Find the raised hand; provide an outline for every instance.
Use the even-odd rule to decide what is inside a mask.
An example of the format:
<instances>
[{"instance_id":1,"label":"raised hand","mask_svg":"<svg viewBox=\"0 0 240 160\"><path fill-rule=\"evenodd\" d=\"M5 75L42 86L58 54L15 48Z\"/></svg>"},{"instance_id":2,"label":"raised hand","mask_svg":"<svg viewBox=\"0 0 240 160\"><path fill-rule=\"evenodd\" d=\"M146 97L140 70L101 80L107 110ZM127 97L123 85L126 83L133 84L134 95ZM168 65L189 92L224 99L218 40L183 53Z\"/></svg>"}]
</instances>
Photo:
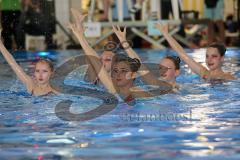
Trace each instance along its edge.
<instances>
[{"instance_id":1,"label":"raised hand","mask_svg":"<svg viewBox=\"0 0 240 160\"><path fill-rule=\"evenodd\" d=\"M122 32L119 26L112 26L113 30L113 31L117 36L120 41L121 42L126 41L126 25L123 30Z\"/></svg>"},{"instance_id":2,"label":"raised hand","mask_svg":"<svg viewBox=\"0 0 240 160\"><path fill-rule=\"evenodd\" d=\"M168 34L168 26L166 23L165 25L160 23L158 23L154 26L161 32L163 33L161 34Z\"/></svg>"},{"instance_id":3,"label":"raised hand","mask_svg":"<svg viewBox=\"0 0 240 160\"><path fill-rule=\"evenodd\" d=\"M81 34L79 33L83 34L85 30L84 25L83 27L83 22L85 18L87 15L88 14L83 14L77 10L72 8L71 7L71 12L74 18L75 23L74 21L74 23L70 23L69 26L69 27L72 31L74 34Z\"/></svg>"}]
</instances>

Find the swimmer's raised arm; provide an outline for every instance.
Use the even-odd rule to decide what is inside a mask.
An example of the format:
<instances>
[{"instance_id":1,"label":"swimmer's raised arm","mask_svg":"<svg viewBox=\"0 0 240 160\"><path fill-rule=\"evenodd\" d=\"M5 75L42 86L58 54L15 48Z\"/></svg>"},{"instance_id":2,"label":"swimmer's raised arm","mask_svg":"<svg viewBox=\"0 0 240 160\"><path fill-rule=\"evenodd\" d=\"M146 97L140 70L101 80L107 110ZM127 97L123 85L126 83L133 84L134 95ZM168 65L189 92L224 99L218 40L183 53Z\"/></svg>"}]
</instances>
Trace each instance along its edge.
<instances>
[{"instance_id":1,"label":"swimmer's raised arm","mask_svg":"<svg viewBox=\"0 0 240 160\"><path fill-rule=\"evenodd\" d=\"M203 72L204 74L208 74L208 70L203 66L197 62L192 59L185 51L181 45L170 35L168 31L168 27L167 25L163 25L158 23L157 25L156 23L156 28L161 32L166 39L167 41L170 45L177 53L182 60L184 60L193 71L194 72L199 75L202 76Z\"/></svg>"},{"instance_id":2,"label":"swimmer's raised arm","mask_svg":"<svg viewBox=\"0 0 240 160\"><path fill-rule=\"evenodd\" d=\"M71 9L71 11L75 21L75 23L71 24L70 23L70 28L79 41L86 55L96 57L98 60L91 58L89 58L90 61L95 70L99 70L99 68L101 68L98 74L99 79L100 79L103 84L108 90L110 93L115 94L116 94L116 91L113 84L111 79L104 68L101 64L100 59L98 55L94 49L89 45L84 35L84 32L83 21L86 16L87 15L84 15L80 12L74 9Z\"/></svg>"},{"instance_id":3,"label":"swimmer's raised arm","mask_svg":"<svg viewBox=\"0 0 240 160\"><path fill-rule=\"evenodd\" d=\"M133 58L137 58L141 63L141 60L137 53L136 53L128 42L126 38L126 28L125 26L122 32L119 26L112 26L113 28L113 32L115 33L119 40L129 57ZM151 73L147 67L143 64L142 64L139 71L138 72L142 77L145 82L152 85L165 86L171 88L172 86L168 83L167 82L158 80L156 76ZM141 72L142 71L144 72Z\"/></svg>"},{"instance_id":4,"label":"swimmer's raised arm","mask_svg":"<svg viewBox=\"0 0 240 160\"><path fill-rule=\"evenodd\" d=\"M141 60L137 53L134 51L128 42L126 38L126 25L123 30L122 32L119 26L112 26L113 30L114 34L115 33L119 40L122 46L125 50L127 52L128 56L132 58L136 58L140 60L141 63Z\"/></svg>"},{"instance_id":5,"label":"swimmer's raised arm","mask_svg":"<svg viewBox=\"0 0 240 160\"><path fill-rule=\"evenodd\" d=\"M0 50L2 54L8 63L16 74L19 79L26 85L28 86L32 84L32 80L30 76L27 75L24 71L17 63L14 58L5 47L0 39Z\"/></svg>"}]
</instances>

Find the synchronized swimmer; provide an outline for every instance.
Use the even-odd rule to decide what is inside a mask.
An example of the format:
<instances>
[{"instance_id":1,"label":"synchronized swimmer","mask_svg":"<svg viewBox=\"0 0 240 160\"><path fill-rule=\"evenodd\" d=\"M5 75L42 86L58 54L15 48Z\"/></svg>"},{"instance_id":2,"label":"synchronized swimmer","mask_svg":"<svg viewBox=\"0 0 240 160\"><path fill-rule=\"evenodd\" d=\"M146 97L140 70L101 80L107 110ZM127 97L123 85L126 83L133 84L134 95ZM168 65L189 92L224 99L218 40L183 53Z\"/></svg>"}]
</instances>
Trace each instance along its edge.
<instances>
[{"instance_id":1,"label":"synchronized swimmer","mask_svg":"<svg viewBox=\"0 0 240 160\"><path fill-rule=\"evenodd\" d=\"M72 9L72 13L74 17L75 21L75 23L70 24L69 28L70 28L79 41L83 49L85 54L89 56L93 56L97 57L99 61L90 58L89 61L95 71L97 71L100 67L101 69L99 73L98 72L98 77L103 85L107 88L109 92L115 95L119 95L126 102L132 101L133 100L138 97L151 97L152 95L148 92L146 92L142 89L134 86L134 81L137 75L138 74L136 74L141 65L140 59L135 57L129 57L125 55L115 54L117 55L113 56L111 67L111 75L109 75L105 68L106 68L106 66L101 68L100 58L94 49L90 47L90 46L86 40L84 33L83 21L86 15L81 14L79 11ZM162 82L161 85L165 84L168 85L164 82Z\"/></svg>"},{"instance_id":2,"label":"synchronized swimmer","mask_svg":"<svg viewBox=\"0 0 240 160\"><path fill-rule=\"evenodd\" d=\"M37 96L47 95L51 93L57 94L59 92L54 89L51 86L49 82L52 75L54 71L54 67L51 61L47 59L39 59L35 65L34 70L34 74L33 78L25 73L23 69L19 66L13 57L8 51L3 44L1 40L0 41L0 50L2 54L17 76L22 82L26 87L29 94Z\"/></svg>"},{"instance_id":3,"label":"synchronized swimmer","mask_svg":"<svg viewBox=\"0 0 240 160\"><path fill-rule=\"evenodd\" d=\"M189 56L187 54L177 41L168 33L168 26L166 25L157 24L156 28L160 30L163 35L171 46L178 54L180 58L177 57L173 56L167 56L160 60L159 67L159 71L161 72L160 77L155 77L141 61L140 57L138 55L131 47L126 38L126 26L122 32L119 26L113 26L113 32L115 33L127 54L116 54L111 51L105 51L100 58L95 50L89 45L84 35L84 31L83 22L86 15L84 15L80 12L74 9L71 9L75 22L70 24L69 27L77 38L87 56L92 56L97 57L97 60L89 58L88 61L91 69L88 73L89 79L95 85L101 82L108 91L108 92L119 96L126 102L132 101L138 97L152 97L151 93L147 92L140 88L134 86L134 81L137 77L137 73L141 75L144 81L148 84L166 87L168 91L178 87L176 82L176 78L180 73L180 59L184 60L192 70L206 80L216 79L229 80L233 80L236 78L229 73L224 73L221 67L223 62L226 49L222 44L215 43L210 45L207 49L206 54L206 63L209 69L209 70L195 61ZM6 60L18 77L25 85L29 93L36 96L47 95L50 93L58 94L59 92L52 88L50 84L50 79L54 71L53 63L47 59L41 59L37 61L34 70L34 78L26 74L22 68L17 63L11 54L7 50L0 40L0 50ZM147 71L148 74L140 72L142 70ZM164 92L158 94L165 94L170 92ZM98 74L99 67L101 68Z\"/></svg>"},{"instance_id":4,"label":"synchronized swimmer","mask_svg":"<svg viewBox=\"0 0 240 160\"><path fill-rule=\"evenodd\" d=\"M143 79L147 84L156 85L166 86L174 88L178 88L178 86L176 82L176 78L180 73L180 62L181 62L179 58L174 56L167 56L160 60L159 67L160 79L164 81L159 81L157 76L156 78L153 74L150 74L151 73L145 65L142 65L142 69L148 72L149 74L143 75L142 76ZM115 27L113 25L113 30L114 32L117 36L119 40L122 44L125 49L125 50L129 57L136 58L140 60L140 58L136 52L129 46L131 45L127 43L126 34L126 28L125 26L122 32L119 26Z\"/></svg>"},{"instance_id":5,"label":"synchronized swimmer","mask_svg":"<svg viewBox=\"0 0 240 160\"><path fill-rule=\"evenodd\" d=\"M192 70L202 78L206 80L220 79L223 80L232 80L236 79L232 74L223 72L222 68L222 64L224 60L226 49L224 45L219 43L214 43L209 45L206 51L206 57L205 61L209 69L206 68L197 62L195 61L189 56L187 54L183 48L180 45L168 32L168 26L166 25L157 24L155 28L159 29L170 45L177 53L180 57L181 59L185 61Z\"/></svg>"}]
</instances>

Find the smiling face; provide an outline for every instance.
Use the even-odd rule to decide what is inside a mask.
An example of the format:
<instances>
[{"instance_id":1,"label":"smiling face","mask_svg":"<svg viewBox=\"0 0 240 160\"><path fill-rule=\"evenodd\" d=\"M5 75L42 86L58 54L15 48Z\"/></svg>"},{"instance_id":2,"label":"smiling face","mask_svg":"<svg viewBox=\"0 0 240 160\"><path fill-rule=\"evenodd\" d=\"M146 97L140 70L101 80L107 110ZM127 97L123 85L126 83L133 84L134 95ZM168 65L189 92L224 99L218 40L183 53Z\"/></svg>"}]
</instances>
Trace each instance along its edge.
<instances>
[{"instance_id":1,"label":"smiling face","mask_svg":"<svg viewBox=\"0 0 240 160\"><path fill-rule=\"evenodd\" d=\"M108 73L109 72L111 71L111 67L113 55L114 55L112 51L104 51L102 55L101 56L101 61L104 66L104 67Z\"/></svg>"},{"instance_id":2,"label":"smiling face","mask_svg":"<svg viewBox=\"0 0 240 160\"><path fill-rule=\"evenodd\" d=\"M173 82L176 81L176 77L180 74L180 70L178 69L176 69L176 67L172 60L171 60L167 58L163 58L160 62L159 68L165 70L167 70L161 74L160 77L164 80L169 82ZM163 69L162 67L163 65Z\"/></svg>"},{"instance_id":3,"label":"smiling face","mask_svg":"<svg viewBox=\"0 0 240 160\"><path fill-rule=\"evenodd\" d=\"M36 64L34 74L35 80L36 78L37 83L41 85L49 83L50 78L52 74L52 70L49 65L45 62L39 62L37 63Z\"/></svg>"},{"instance_id":4,"label":"smiling face","mask_svg":"<svg viewBox=\"0 0 240 160\"><path fill-rule=\"evenodd\" d=\"M208 48L207 49L206 53L206 57L205 61L209 69L212 70L220 69L223 61L224 60L224 56L221 56L217 48L210 47Z\"/></svg>"},{"instance_id":5,"label":"smiling face","mask_svg":"<svg viewBox=\"0 0 240 160\"><path fill-rule=\"evenodd\" d=\"M133 84L135 73L131 71L129 64L128 64L125 62L115 62L117 63L113 64L111 73L113 82L116 86L121 87L129 86Z\"/></svg>"}]
</instances>

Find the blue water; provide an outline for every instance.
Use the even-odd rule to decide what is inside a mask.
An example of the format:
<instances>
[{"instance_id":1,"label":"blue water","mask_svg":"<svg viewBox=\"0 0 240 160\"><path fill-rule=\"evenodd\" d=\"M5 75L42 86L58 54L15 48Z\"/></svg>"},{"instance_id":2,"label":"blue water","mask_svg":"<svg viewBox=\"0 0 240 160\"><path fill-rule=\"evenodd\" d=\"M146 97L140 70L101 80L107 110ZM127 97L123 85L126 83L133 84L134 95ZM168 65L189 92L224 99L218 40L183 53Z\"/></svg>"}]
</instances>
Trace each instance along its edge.
<instances>
[{"instance_id":1,"label":"blue water","mask_svg":"<svg viewBox=\"0 0 240 160\"><path fill-rule=\"evenodd\" d=\"M109 96L102 88L94 87L83 81L85 70L85 66L81 66L70 73L64 79L64 84L73 86L73 88L58 96L54 95L42 97L36 97L28 95L25 88L17 78L4 59L0 58L0 159L73 159L178 159L182 160L189 159L197 160L208 159L240 159L240 83L239 79L240 75L240 49L228 49L224 64L224 70L235 74L238 80L226 82L214 85L203 81L189 70L185 63L180 64L182 68L181 74L177 79L181 89L177 93L164 95L147 99L138 99L134 106L130 106L119 101L113 110L105 114L87 121L66 121L60 118L56 114L56 106L61 102L71 100L72 103L70 111L75 114L83 113L92 110L105 102L103 96ZM73 57L79 55L79 51L58 51L54 52L16 53L13 55L23 68L31 75L33 66L32 62L38 56L47 56L53 60L57 68ZM158 63L160 59L166 55L175 54L172 50L139 50L138 53L146 63ZM200 63L204 64L205 49L186 51ZM80 92L79 87L83 87L90 90L91 94L87 92Z\"/></svg>"}]
</instances>

